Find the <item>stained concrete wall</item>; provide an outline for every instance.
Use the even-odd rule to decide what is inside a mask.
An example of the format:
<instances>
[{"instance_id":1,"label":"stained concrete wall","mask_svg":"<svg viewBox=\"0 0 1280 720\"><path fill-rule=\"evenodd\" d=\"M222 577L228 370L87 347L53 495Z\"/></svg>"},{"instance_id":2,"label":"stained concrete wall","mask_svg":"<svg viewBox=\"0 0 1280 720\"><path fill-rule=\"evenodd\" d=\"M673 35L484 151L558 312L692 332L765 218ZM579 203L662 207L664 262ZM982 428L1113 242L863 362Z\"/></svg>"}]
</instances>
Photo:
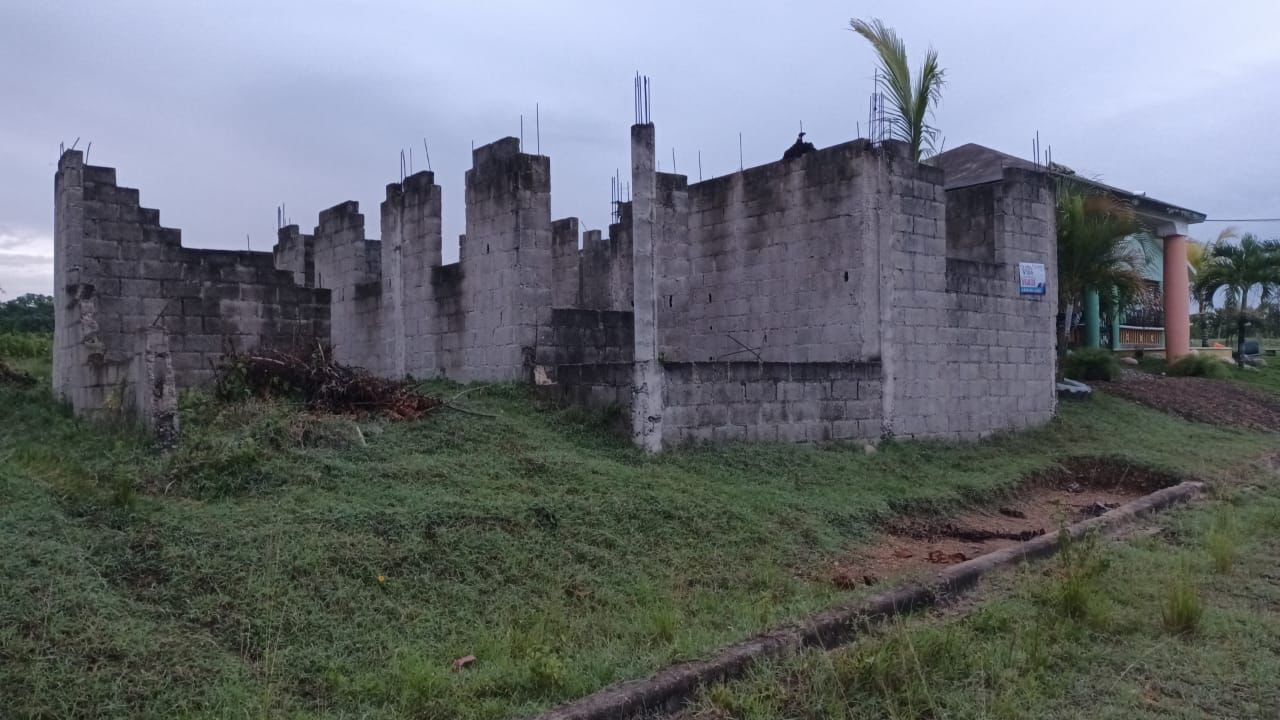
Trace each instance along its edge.
<instances>
[{"instance_id":1,"label":"stained concrete wall","mask_svg":"<svg viewBox=\"0 0 1280 720\"><path fill-rule=\"evenodd\" d=\"M623 311L591 310L556 308L551 311L551 323L540 329L537 351L537 366L541 372L535 373L534 382L543 386L543 396L568 404L583 405L599 409L616 409L628 411L631 405L632 375L634 352L634 323L632 313Z\"/></svg>"},{"instance_id":2,"label":"stained concrete wall","mask_svg":"<svg viewBox=\"0 0 1280 720\"><path fill-rule=\"evenodd\" d=\"M632 128L632 202L622 203L607 236L581 229L575 217L551 222L549 158L522 153L511 137L476 149L466 179L466 227L457 264L441 265L441 189L428 171L389 185L380 208L381 240L369 240L358 204L346 201L322 212L313 234L283 227L273 254L183 250L177 232L159 227L157 212L138 207L136 191L115 187L113 170L80 166L75 153L64 157L57 183L58 322L54 385L80 397L77 407L103 407L108 389L127 379L130 359L145 343L122 340L153 312L162 316L178 387L198 383L222 346L328 341L339 359L388 376L444 376L462 380L534 380L563 400L630 408L635 438L649 449L703 439L825 440L898 436L967 439L1044 422L1053 414L1053 286L1044 297L1018 296L1018 262L1041 262L1055 276L1052 198L1045 175L1011 170L998 182L946 192L941 170L911 161L901 144L857 141L692 185L683 176L655 172L656 129L649 123ZM164 314L157 302L177 299L175 308Z\"/></svg>"},{"instance_id":3,"label":"stained concrete wall","mask_svg":"<svg viewBox=\"0 0 1280 720\"><path fill-rule=\"evenodd\" d=\"M610 224L607 237L602 237L600 230L585 231L579 262L580 283L578 307L586 309L630 311L633 303L633 250L631 226L631 202L618 203L619 222Z\"/></svg>"},{"instance_id":4,"label":"stained concrete wall","mask_svg":"<svg viewBox=\"0 0 1280 720\"><path fill-rule=\"evenodd\" d=\"M663 439L665 447L703 441L760 441L809 442L874 438L879 436L881 421L881 369L878 363L807 362L799 363L739 361L717 362L664 363L664 390Z\"/></svg>"},{"instance_id":5,"label":"stained concrete wall","mask_svg":"<svg viewBox=\"0 0 1280 720\"><path fill-rule=\"evenodd\" d=\"M562 308L579 308L580 275L579 224L578 218L567 218L552 222L552 255L553 259L552 302L553 307Z\"/></svg>"},{"instance_id":6,"label":"stained concrete wall","mask_svg":"<svg viewBox=\"0 0 1280 720\"><path fill-rule=\"evenodd\" d=\"M442 192L431 171L409 175L402 182L387 185L385 199L381 204L381 285L383 316L381 320L382 347L389 356L384 365L391 376L402 377L408 374L420 377L433 375L439 364L440 334L448 332L446 307L450 301L437 302L431 272L442 264Z\"/></svg>"},{"instance_id":7,"label":"stained concrete wall","mask_svg":"<svg viewBox=\"0 0 1280 720\"><path fill-rule=\"evenodd\" d=\"M66 399L82 414L109 414L128 409L140 395L136 386L140 378L172 377L177 388L196 387L212 378L215 361L227 350L306 347L329 337L329 292L295 284L293 272L276 270L271 253L183 248L179 230L162 227L158 211L140 206L139 190L117 186L115 169L85 165L82 152L66 151L60 159L55 182L55 393ZM153 362L150 370L139 366L149 351ZM164 331L164 340L156 338L156 330Z\"/></svg>"},{"instance_id":8,"label":"stained concrete wall","mask_svg":"<svg viewBox=\"0 0 1280 720\"><path fill-rule=\"evenodd\" d=\"M441 189L431 172L419 172L389 186L380 208L382 240L366 240L364 218L356 201L346 201L323 211L313 236L300 235L292 225L281 231L275 254L279 265L310 283L333 290L332 345L337 359L388 376L448 377L463 381L529 379L540 328L548 324L555 291L570 305L577 305L578 266L576 218L551 225L549 158L520 153L518 139L506 138L473 151L473 168L466 173L466 233L460 240L460 262L441 265Z\"/></svg>"},{"instance_id":9,"label":"stained concrete wall","mask_svg":"<svg viewBox=\"0 0 1280 720\"><path fill-rule=\"evenodd\" d=\"M671 242L661 250L659 322L662 352L667 359L689 361L759 358L772 362L842 361L865 360L878 354L876 269L872 222L882 209L872 206L877 194L866 186L866 178L883 172L880 153L872 151L864 140L820 150L794 160L777 162L688 186L682 177L663 176L660 192L668 223L687 228L687 232L670 234Z\"/></svg>"}]
</instances>

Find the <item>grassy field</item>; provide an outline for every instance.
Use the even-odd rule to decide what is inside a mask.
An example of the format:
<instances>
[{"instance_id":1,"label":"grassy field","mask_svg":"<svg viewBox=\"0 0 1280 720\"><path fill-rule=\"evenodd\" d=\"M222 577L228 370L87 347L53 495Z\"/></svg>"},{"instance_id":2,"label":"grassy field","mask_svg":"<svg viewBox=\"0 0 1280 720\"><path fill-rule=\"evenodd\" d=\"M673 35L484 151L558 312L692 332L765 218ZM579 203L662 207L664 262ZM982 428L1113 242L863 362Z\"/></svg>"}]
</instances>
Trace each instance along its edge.
<instances>
[{"instance_id":1,"label":"grassy field","mask_svg":"<svg viewBox=\"0 0 1280 720\"><path fill-rule=\"evenodd\" d=\"M905 619L875 631L861 642L829 653L807 652L762 668L740 681L708 689L683 720L891 718L1271 718L1280 717L1280 497L1276 473L1259 470L1257 485L1223 492L1215 502L1160 517L1163 534L1117 543L1092 539L1055 560L1006 574L984 589L977 608Z\"/></svg>"},{"instance_id":2,"label":"grassy field","mask_svg":"<svg viewBox=\"0 0 1280 720\"><path fill-rule=\"evenodd\" d=\"M1106 397L1063 407L1060 418L1045 429L970 446L891 442L870 456L857 447L742 446L684 451L648 459L603 430L600 416L538 409L519 388L497 386L459 401L496 418L446 411L419 423L389 423L313 418L281 404L219 405L197 397L184 400L182 447L162 458L128 428L85 424L49 398L46 383L32 392L0 387L0 643L0 694L19 717L503 717L533 711L718 647L849 596L829 584L817 568L869 537L877 523L900 512L947 509L1007 489L1025 474L1069 455L1114 454L1211 479L1229 477L1238 461L1274 448L1274 437L1189 424ZM454 658L476 655L472 667L452 673Z\"/></svg>"}]
</instances>

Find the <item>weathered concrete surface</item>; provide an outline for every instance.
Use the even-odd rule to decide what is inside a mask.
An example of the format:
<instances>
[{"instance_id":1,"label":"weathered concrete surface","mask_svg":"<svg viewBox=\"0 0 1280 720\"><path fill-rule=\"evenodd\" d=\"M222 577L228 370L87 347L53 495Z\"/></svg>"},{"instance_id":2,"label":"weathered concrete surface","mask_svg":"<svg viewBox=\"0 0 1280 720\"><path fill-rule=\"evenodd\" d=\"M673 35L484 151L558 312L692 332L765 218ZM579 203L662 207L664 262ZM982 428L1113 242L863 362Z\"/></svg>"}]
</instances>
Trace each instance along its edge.
<instances>
[{"instance_id":1,"label":"weathered concrete surface","mask_svg":"<svg viewBox=\"0 0 1280 720\"><path fill-rule=\"evenodd\" d=\"M329 293L296 284L293 273L275 269L271 253L187 249L181 246L179 231L161 226L158 211L141 207L138 190L117 186L115 169L84 165L82 152L68 151L61 157L55 181L55 316L54 391L79 413L110 418L121 412L137 414L137 401L148 396L132 385L160 370L178 389L197 386L211 378L215 361L225 350L306 345L329 336ZM147 367L148 357L162 364ZM163 343L152 328L164 332Z\"/></svg>"},{"instance_id":2,"label":"weathered concrete surface","mask_svg":"<svg viewBox=\"0 0 1280 720\"><path fill-rule=\"evenodd\" d=\"M161 327L152 326L139 331L141 346L139 353L139 361L135 365L136 377L134 383L137 394L136 405L143 424L153 435L161 447L170 448L176 444L179 430L178 407L178 398L166 331Z\"/></svg>"},{"instance_id":3,"label":"weathered concrete surface","mask_svg":"<svg viewBox=\"0 0 1280 720\"><path fill-rule=\"evenodd\" d=\"M54 386L83 413L110 406L139 352L132 335L158 317L167 334L177 388L198 386L224 348L318 342L330 345L337 359L386 375L564 384L553 395L578 402L626 406L636 442L652 452L679 443L729 439L803 441L913 437L966 440L1047 422L1055 410L1053 367L1056 264L1051 191L1043 173L1009 167L989 182L947 191L942 170L911 161L901 143L854 141L690 185L684 176L655 172L656 127L648 123L631 128L631 201L619 203L607 238L569 218L551 221L549 158L521 153L519 140L509 137L475 149L466 179L466 227L457 264L441 263L441 189L432 173L422 171L388 186L380 210L381 240L367 239L364 216L353 200L323 210L311 235L291 225L280 230L273 254L182 249L178 231L159 227L158 212L139 207L137 190L116 187L114 169L83 166L78 152L64 155L56 181L57 314ZM630 331L579 334L586 346L565 356L566 327L579 321L552 309L625 313ZM1049 285L1044 296L1018 295L1018 263L1045 264ZM618 362L631 364L631 380L619 385ZM624 315L594 320L611 327Z\"/></svg>"},{"instance_id":4,"label":"weathered concrete surface","mask_svg":"<svg viewBox=\"0 0 1280 720\"><path fill-rule=\"evenodd\" d=\"M665 218L660 219L655 204L657 187L655 170L655 128L651 123L634 125L631 132L632 182L631 220L633 251L633 278L634 366L631 409L633 442L650 453L662 450L663 396L663 367L658 361L657 270L656 252L665 238L669 225Z\"/></svg>"}]
</instances>

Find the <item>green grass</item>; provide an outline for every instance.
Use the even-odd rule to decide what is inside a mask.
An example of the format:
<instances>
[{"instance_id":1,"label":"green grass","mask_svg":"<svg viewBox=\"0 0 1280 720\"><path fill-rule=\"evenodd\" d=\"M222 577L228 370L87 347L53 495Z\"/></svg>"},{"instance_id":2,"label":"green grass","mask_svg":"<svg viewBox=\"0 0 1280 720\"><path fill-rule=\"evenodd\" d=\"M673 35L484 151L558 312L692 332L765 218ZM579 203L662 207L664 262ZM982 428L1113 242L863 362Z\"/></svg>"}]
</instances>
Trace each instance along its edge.
<instances>
[{"instance_id":1,"label":"green grass","mask_svg":"<svg viewBox=\"0 0 1280 720\"><path fill-rule=\"evenodd\" d=\"M0 359L10 360L34 358L42 359L49 363L52 356L52 335L44 333L23 333L9 332L0 334Z\"/></svg>"},{"instance_id":2,"label":"green grass","mask_svg":"<svg viewBox=\"0 0 1280 720\"><path fill-rule=\"evenodd\" d=\"M682 720L736 720L858 718L1150 718L1272 718L1280 716L1280 603L1280 489L1272 472L1264 489L1240 489L1215 507L1184 509L1162 519L1167 534L1119 544L1104 542L1071 560L1060 559L1006 573L981 592L985 599L968 613L910 617L875 630L859 642L829 653L810 651L759 668L744 679L708 688ZM1221 582L1208 544L1227 513L1242 545L1239 573L1232 582ZM1088 605L1088 612L1062 602L1065 588ZM1077 570L1081 563L1094 567L1083 584Z\"/></svg>"},{"instance_id":3,"label":"green grass","mask_svg":"<svg viewBox=\"0 0 1280 720\"><path fill-rule=\"evenodd\" d=\"M1232 460L1272 449L1274 437L1193 425L1107 397L1064 405L1059 419L1046 429L968 446L891 442L870 456L856 446L805 447L766 445L697 449L648 458L600 429L600 418L575 411L539 411L520 388L497 387L460 400L497 419L446 411L423 422L389 423L310 418L285 405L253 403L229 407L190 397L184 402L182 446L160 458L127 426L86 424L48 398L47 380L31 392L0 388L0 657L0 697L17 717L501 717L532 712L622 679L637 677L849 597L821 578L826 561L866 540L877 523L899 512L946 509L1009 488L1019 477L1071 454L1115 454L1193 474L1227 478ZM469 669L451 672L454 658L476 655Z\"/></svg>"},{"instance_id":4,"label":"green grass","mask_svg":"<svg viewBox=\"0 0 1280 720\"><path fill-rule=\"evenodd\" d=\"M1236 368L1231 368L1231 378L1237 382L1247 386L1273 393L1280 394L1280 358L1263 358L1269 365L1253 370L1248 370Z\"/></svg>"}]
</instances>

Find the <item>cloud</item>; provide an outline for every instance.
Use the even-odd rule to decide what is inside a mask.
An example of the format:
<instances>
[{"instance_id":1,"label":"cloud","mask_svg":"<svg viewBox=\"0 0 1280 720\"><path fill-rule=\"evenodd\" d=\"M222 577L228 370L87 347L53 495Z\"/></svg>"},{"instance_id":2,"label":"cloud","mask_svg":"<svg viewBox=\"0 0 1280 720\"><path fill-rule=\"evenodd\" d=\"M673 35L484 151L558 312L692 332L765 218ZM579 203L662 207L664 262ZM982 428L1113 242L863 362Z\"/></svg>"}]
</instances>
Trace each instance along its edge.
<instances>
[{"instance_id":1,"label":"cloud","mask_svg":"<svg viewBox=\"0 0 1280 720\"><path fill-rule=\"evenodd\" d=\"M28 292L51 293L53 288L53 277L54 259L52 254L53 240L49 235L31 229L0 225L0 295L0 299L20 295Z\"/></svg>"},{"instance_id":2,"label":"cloud","mask_svg":"<svg viewBox=\"0 0 1280 720\"><path fill-rule=\"evenodd\" d=\"M53 266L54 258L48 255L38 255L0 252L0 267L24 267L31 266L44 267L51 270Z\"/></svg>"},{"instance_id":3,"label":"cloud","mask_svg":"<svg viewBox=\"0 0 1280 720\"><path fill-rule=\"evenodd\" d=\"M428 141L443 200L445 257L452 260L463 223L463 175L470 165L470 147L519 133L523 114L527 148L537 144L535 112L540 112L542 150L552 158L553 213L598 229L609 221L609 177L628 166L631 78L637 69L652 76L660 162L697 178L738 170L740 132L747 167L779 158L803 122L810 139L822 147L851 139L865 124L874 60L871 50L846 28L850 14L882 18L900 31L916 63L927 46L938 48L950 81L936 119L950 147L973 141L1025 156L1037 129L1060 161L1174 203L1213 213L1280 215L1270 159L1280 156L1280 136L1244 130L1276 114L1276 93L1262 92L1280 66L1280 46L1271 37L1280 18L1279 3L1220 3L1208 14L1198 0L1165 0L1156 14L1140 3L1081 0L1066 6L1010 0L939 3L933 0L792 3L655 0L640 14L607 2L374 3L355 12L347 3L231 0L216 4L139 0L128 3L6 3L0 14L0 65L23 70L0 74L0 96L22 111L0 114L0 252L32 258L51 254L53 156L60 141L94 142L90 162L117 167L121 184L134 187L192 247L267 246L275 237L275 206L285 203L294 222L309 229L320 210L347 199L360 201L369 237L378 238L378 202L399 171L399 151ZM0 262L0 288L18 271L13 258Z\"/></svg>"}]
</instances>

